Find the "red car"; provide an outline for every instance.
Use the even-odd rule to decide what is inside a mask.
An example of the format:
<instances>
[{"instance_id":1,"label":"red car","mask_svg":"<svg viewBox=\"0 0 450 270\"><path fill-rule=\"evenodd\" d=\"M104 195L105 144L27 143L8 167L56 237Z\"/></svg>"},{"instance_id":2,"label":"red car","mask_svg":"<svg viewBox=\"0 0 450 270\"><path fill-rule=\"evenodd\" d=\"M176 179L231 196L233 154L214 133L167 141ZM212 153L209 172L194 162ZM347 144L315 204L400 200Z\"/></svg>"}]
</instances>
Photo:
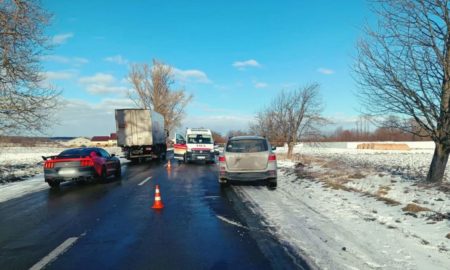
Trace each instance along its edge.
<instances>
[{"instance_id":1,"label":"red car","mask_svg":"<svg viewBox=\"0 0 450 270\"><path fill-rule=\"evenodd\" d=\"M121 175L121 168L120 161L114 154L110 155L105 149L93 147L95 148L81 148L67 149L56 156L46 157L42 157L45 161L44 166L44 173L45 181L52 187L59 187L59 184L64 181L79 180L87 180L99 179L103 180L112 175L119 178Z\"/></svg>"}]
</instances>

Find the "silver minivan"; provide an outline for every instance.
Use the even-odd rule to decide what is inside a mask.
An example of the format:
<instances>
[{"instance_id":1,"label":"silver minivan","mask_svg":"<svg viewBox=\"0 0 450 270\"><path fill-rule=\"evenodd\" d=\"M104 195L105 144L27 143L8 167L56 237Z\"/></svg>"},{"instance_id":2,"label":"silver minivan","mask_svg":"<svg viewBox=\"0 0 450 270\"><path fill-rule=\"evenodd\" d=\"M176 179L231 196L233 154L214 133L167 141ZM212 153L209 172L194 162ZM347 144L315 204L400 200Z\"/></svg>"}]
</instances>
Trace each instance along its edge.
<instances>
[{"instance_id":1,"label":"silver minivan","mask_svg":"<svg viewBox=\"0 0 450 270\"><path fill-rule=\"evenodd\" d=\"M228 180L239 181L247 181L266 180L269 186L273 188L277 187L277 165L276 156L273 152L274 148L271 147L267 139L259 136L237 136L229 139L225 146L223 152L219 157L219 183L226 184Z\"/></svg>"}]
</instances>

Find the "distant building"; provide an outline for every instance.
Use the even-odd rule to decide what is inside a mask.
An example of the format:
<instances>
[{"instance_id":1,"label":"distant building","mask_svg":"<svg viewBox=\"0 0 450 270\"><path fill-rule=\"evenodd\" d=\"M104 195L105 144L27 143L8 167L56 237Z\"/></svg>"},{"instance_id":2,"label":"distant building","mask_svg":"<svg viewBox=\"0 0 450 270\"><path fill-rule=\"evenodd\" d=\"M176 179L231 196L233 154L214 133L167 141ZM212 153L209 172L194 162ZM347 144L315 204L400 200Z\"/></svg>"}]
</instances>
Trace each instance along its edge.
<instances>
[{"instance_id":1,"label":"distant building","mask_svg":"<svg viewBox=\"0 0 450 270\"><path fill-rule=\"evenodd\" d=\"M71 147L86 147L91 145L91 140L87 138L83 137L77 137L79 138L74 138L70 140L62 142L60 143L63 144L64 146Z\"/></svg>"},{"instance_id":2,"label":"distant building","mask_svg":"<svg viewBox=\"0 0 450 270\"><path fill-rule=\"evenodd\" d=\"M110 136L109 142L110 146L117 146L117 134L115 133L111 133Z\"/></svg>"},{"instance_id":3,"label":"distant building","mask_svg":"<svg viewBox=\"0 0 450 270\"><path fill-rule=\"evenodd\" d=\"M108 136L93 136L91 140L91 146L96 146L103 147L110 146L109 139L110 141L110 137Z\"/></svg>"}]
</instances>

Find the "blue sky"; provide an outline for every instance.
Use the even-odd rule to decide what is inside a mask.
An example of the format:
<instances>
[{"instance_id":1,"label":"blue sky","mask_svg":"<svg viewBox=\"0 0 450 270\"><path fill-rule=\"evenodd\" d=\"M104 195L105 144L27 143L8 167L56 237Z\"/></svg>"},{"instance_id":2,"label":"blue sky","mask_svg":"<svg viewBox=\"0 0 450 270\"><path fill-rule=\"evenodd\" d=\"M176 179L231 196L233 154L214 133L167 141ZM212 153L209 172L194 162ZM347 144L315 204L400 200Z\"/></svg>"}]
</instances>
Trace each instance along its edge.
<instances>
[{"instance_id":1,"label":"blue sky","mask_svg":"<svg viewBox=\"0 0 450 270\"><path fill-rule=\"evenodd\" d=\"M87 136L107 134L115 130L114 109L132 106L125 93L130 87L126 80L130 63L150 63L153 57L173 66L179 87L194 95L193 102L187 106L187 113L182 128L200 126L209 127L224 133L231 129L246 129L256 112L270 101L281 89L293 89L311 82L321 83L321 92L325 107L324 115L341 125L349 126L358 114L359 105L353 93L356 89L351 73L356 41L362 34L362 25L372 18L366 0L268 1L70 1L53 1L47 0L42 3L54 15L51 26L46 30L54 46L43 58L43 65L49 82L62 90L65 102L59 113L59 123L50 130L50 135L61 136Z\"/></svg>"}]
</instances>

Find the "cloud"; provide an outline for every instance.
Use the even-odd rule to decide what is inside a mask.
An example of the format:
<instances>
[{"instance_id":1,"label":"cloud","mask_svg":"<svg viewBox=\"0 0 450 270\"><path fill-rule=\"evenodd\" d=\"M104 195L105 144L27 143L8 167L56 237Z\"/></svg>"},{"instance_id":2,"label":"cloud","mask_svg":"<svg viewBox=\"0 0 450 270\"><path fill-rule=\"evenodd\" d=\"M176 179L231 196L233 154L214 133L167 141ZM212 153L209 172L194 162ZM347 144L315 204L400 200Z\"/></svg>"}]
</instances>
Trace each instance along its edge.
<instances>
[{"instance_id":1,"label":"cloud","mask_svg":"<svg viewBox=\"0 0 450 270\"><path fill-rule=\"evenodd\" d=\"M322 74L327 75L331 75L335 73L335 71L331 69L325 68L318 68L317 71Z\"/></svg>"},{"instance_id":2,"label":"cloud","mask_svg":"<svg viewBox=\"0 0 450 270\"><path fill-rule=\"evenodd\" d=\"M41 74L44 78L46 80L53 80L51 81L58 80L66 80L74 78L77 75L72 71L45 71L47 72L42 72Z\"/></svg>"},{"instance_id":3,"label":"cloud","mask_svg":"<svg viewBox=\"0 0 450 270\"><path fill-rule=\"evenodd\" d=\"M104 59L105 61L115 63L120 65L124 65L128 64L128 60L124 58L120 55L114 55L116 56L111 56L107 57Z\"/></svg>"},{"instance_id":4,"label":"cloud","mask_svg":"<svg viewBox=\"0 0 450 270\"><path fill-rule=\"evenodd\" d=\"M122 84L124 83L119 82L113 75L105 73L96 73L95 75L82 77L78 79L78 82L86 86L86 91L91 94L99 95L112 94L124 94L129 89Z\"/></svg>"},{"instance_id":5,"label":"cloud","mask_svg":"<svg viewBox=\"0 0 450 270\"><path fill-rule=\"evenodd\" d=\"M115 99L111 98L106 98L97 103L91 103L84 100L72 99L67 99L64 101L64 105L58 113L58 122L61 124L53 126L51 133L55 136L85 136L90 137L96 135L108 135L116 130L115 121L114 110L122 108L131 108L135 107L134 103L128 98L119 98ZM75 129L72 127L78 127Z\"/></svg>"},{"instance_id":6,"label":"cloud","mask_svg":"<svg viewBox=\"0 0 450 270\"><path fill-rule=\"evenodd\" d=\"M186 82L208 83L212 82L208 77L204 71L194 69L188 70L182 70L177 68L173 68L173 73L176 78L181 81Z\"/></svg>"},{"instance_id":7,"label":"cloud","mask_svg":"<svg viewBox=\"0 0 450 270\"><path fill-rule=\"evenodd\" d=\"M72 38L75 35L72 33L63 33L65 34L60 34L53 36L51 41L52 43L53 44L58 45L66 43L68 39Z\"/></svg>"},{"instance_id":8,"label":"cloud","mask_svg":"<svg viewBox=\"0 0 450 270\"><path fill-rule=\"evenodd\" d=\"M41 57L42 62L43 61L52 62L63 64L71 64L75 66L79 66L85 64L86 64L90 61L88 59L80 57L67 57L59 55L45 55Z\"/></svg>"},{"instance_id":9,"label":"cloud","mask_svg":"<svg viewBox=\"0 0 450 270\"><path fill-rule=\"evenodd\" d=\"M115 82L116 80L114 76L110 74L102 73L98 73L92 76L81 77L79 80L80 83L85 84L111 84Z\"/></svg>"},{"instance_id":10,"label":"cloud","mask_svg":"<svg viewBox=\"0 0 450 270\"><path fill-rule=\"evenodd\" d=\"M101 84L91 84L86 87L86 89L87 91L92 94L111 94L124 93L127 89L126 87L120 86L113 86Z\"/></svg>"},{"instance_id":11,"label":"cloud","mask_svg":"<svg viewBox=\"0 0 450 270\"><path fill-rule=\"evenodd\" d=\"M232 66L240 70L243 70L248 67L259 67L261 66L256 60L252 59L244 61L237 61L232 64Z\"/></svg>"},{"instance_id":12,"label":"cloud","mask_svg":"<svg viewBox=\"0 0 450 270\"><path fill-rule=\"evenodd\" d=\"M260 89L260 88L264 88L268 87L268 84L264 82L255 82L254 85L254 87Z\"/></svg>"},{"instance_id":13,"label":"cloud","mask_svg":"<svg viewBox=\"0 0 450 270\"><path fill-rule=\"evenodd\" d=\"M254 115L239 115L227 114L225 115L214 115L196 116L188 115L183 122L181 128L182 130L186 127L202 127L209 128L220 133L225 134L230 130L248 130L249 123L254 120Z\"/></svg>"}]
</instances>

